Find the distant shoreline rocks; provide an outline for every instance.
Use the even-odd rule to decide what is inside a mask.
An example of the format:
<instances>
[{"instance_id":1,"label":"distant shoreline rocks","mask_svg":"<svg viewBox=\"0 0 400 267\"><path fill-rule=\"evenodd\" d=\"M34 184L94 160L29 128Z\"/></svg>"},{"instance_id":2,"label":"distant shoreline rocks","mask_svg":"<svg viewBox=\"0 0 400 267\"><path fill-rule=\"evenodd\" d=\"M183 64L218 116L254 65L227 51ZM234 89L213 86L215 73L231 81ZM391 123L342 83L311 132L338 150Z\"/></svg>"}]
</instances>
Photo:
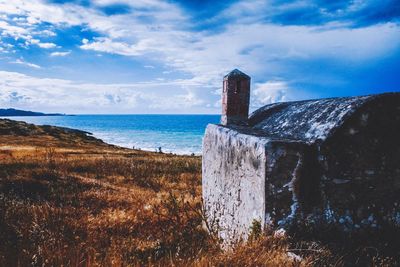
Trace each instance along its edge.
<instances>
[{"instance_id":1,"label":"distant shoreline rocks","mask_svg":"<svg viewBox=\"0 0 400 267\"><path fill-rule=\"evenodd\" d=\"M66 116L66 114L56 113L47 113L28 111L15 109L11 108L7 108L9 109L0 109L0 117L5 117L24 116Z\"/></svg>"}]
</instances>

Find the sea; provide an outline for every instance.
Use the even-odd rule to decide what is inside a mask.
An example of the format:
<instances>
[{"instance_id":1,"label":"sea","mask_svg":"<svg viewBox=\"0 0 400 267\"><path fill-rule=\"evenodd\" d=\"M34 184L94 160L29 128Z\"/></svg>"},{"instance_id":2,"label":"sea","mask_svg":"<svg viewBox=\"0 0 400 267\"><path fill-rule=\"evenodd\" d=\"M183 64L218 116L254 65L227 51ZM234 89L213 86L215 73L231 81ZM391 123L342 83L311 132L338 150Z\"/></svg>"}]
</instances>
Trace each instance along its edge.
<instances>
[{"instance_id":1,"label":"sea","mask_svg":"<svg viewBox=\"0 0 400 267\"><path fill-rule=\"evenodd\" d=\"M186 155L194 154L200 156L202 149L202 141L206 126L210 123L219 123L220 115L74 115L72 116L44 116L8 117L8 119L23 121L39 125L49 125L65 127L77 129L92 133L94 137L100 138L107 143L129 148L134 148L149 151L159 151L160 147L162 152Z\"/></svg>"}]
</instances>

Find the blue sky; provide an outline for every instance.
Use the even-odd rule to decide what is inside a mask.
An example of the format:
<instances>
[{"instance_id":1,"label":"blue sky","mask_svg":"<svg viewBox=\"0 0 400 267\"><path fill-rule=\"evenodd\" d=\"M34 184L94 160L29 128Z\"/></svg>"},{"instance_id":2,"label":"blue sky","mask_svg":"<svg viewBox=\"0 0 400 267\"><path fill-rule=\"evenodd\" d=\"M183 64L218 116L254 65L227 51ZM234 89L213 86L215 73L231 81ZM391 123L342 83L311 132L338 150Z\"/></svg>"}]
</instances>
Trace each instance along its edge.
<instances>
[{"instance_id":1,"label":"blue sky","mask_svg":"<svg viewBox=\"0 0 400 267\"><path fill-rule=\"evenodd\" d=\"M0 0L0 107L10 107L48 112L87 113L220 113L220 97L223 75L237 67L252 77L251 109L275 102L324 97L370 94L400 90L400 0L375 0L331 1L325 0L277 1L269 0L240 1L116 0Z\"/></svg>"}]
</instances>

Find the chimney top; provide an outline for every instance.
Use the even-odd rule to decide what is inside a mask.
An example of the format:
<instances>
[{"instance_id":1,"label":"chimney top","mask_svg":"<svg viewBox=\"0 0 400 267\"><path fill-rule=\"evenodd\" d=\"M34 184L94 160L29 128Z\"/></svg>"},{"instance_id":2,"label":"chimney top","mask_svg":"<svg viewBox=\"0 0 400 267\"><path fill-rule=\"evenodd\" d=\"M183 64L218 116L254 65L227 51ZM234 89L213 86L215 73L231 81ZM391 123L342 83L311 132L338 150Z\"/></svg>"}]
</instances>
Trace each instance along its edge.
<instances>
[{"instance_id":1,"label":"chimney top","mask_svg":"<svg viewBox=\"0 0 400 267\"><path fill-rule=\"evenodd\" d=\"M231 72L224 76L225 79L228 78L234 77L239 78L239 77L241 78L250 79L250 76L249 76L237 69L232 70Z\"/></svg>"},{"instance_id":2,"label":"chimney top","mask_svg":"<svg viewBox=\"0 0 400 267\"><path fill-rule=\"evenodd\" d=\"M222 101L222 108L221 125L246 125L248 118L249 109L250 93L250 82L251 78L247 75L237 69L235 69L225 76L223 80Z\"/></svg>"}]
</instances>

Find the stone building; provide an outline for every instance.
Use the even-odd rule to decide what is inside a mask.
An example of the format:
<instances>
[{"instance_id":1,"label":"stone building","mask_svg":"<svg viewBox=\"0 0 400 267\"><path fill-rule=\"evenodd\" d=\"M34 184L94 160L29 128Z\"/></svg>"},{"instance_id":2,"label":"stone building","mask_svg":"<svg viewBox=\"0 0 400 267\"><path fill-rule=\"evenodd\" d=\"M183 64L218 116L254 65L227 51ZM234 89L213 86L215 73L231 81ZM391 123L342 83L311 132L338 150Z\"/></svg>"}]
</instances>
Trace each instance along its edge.
<instances>
[{"instance_id":1,"label":"stone building","mask_svg":"<svg viewBox=\"0 0 400 267\"><path fill-rule=\"evenodd\" d=\"M270 104L258 109L249 116L250 77L239 71L235 70L224 77L221 125L208 124L203 143L203 173L202 180L204 205L209 224L217 229L221 238L227 242L247 237L253 221L259 221L263 227L290 227L300 222L319 225L326 224L335 224L344 231L357 231L367 228L400 227L400 93L392 93L364 96L321 99Z\"/></svg>"}]
</instances>

